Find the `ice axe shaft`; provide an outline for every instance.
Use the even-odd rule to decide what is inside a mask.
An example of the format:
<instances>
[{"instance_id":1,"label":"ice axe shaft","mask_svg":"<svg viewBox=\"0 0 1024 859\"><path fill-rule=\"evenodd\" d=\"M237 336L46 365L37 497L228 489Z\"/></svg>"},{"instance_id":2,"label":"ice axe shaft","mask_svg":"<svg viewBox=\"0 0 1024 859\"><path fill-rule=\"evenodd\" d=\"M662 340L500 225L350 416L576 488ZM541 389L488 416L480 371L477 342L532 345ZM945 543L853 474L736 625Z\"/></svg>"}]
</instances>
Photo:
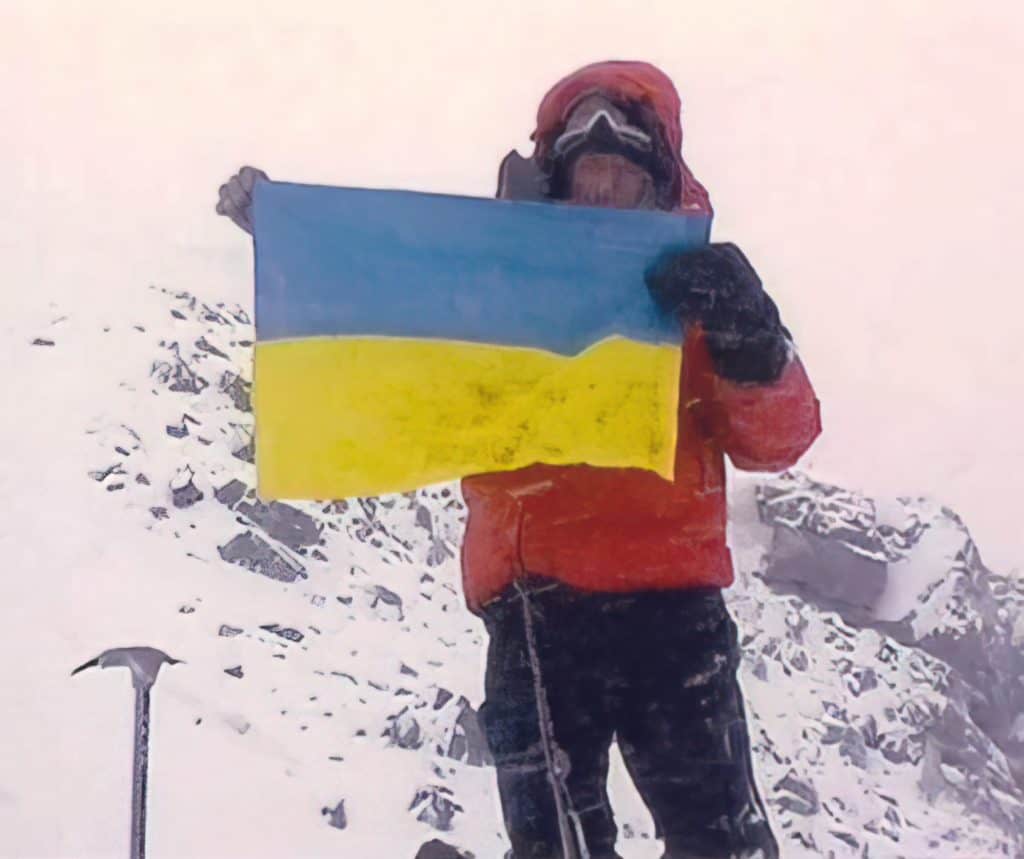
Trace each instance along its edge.
<instances>
[{"instance_id":1,"label":"ice axe shaft","mask_svg":"<svg viewBox=\"0 0 1024 859\"><path fill-rule=\"evenodd\" d=\"M131 826L131 840L130 855L131 859L145 859L146 800L147 790L150 695L149 688L140 688L135 690L135 710L132 781L133 788Z\"/></svg>"}]
</instances>

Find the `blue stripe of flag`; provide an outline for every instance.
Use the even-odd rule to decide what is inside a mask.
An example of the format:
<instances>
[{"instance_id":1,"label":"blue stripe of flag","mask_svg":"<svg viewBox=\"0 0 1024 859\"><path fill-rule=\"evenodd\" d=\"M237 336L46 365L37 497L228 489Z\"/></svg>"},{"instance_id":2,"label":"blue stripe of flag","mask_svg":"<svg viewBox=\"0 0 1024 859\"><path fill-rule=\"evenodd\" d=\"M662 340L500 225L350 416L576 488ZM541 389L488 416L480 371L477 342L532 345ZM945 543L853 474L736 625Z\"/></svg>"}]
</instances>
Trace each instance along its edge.
<instances>
[{"instance_id":1,"label":"blue stripe of flag","mask_svg":"<svg viewBox=\"0 0 1024 859\"><path fill-rule=\"evenodd\" d=\"M693 248L706 243L711 222L707 216L496 200L400 191L342 188L267 182L257 184L254 203L257 338L263 341L321 336L364 335L443 339L540 348L570 356L614 333L645 342L677 342L678 325L658 313L643 283L643 271L665 252Z\"/></svg>"}]
</instances>

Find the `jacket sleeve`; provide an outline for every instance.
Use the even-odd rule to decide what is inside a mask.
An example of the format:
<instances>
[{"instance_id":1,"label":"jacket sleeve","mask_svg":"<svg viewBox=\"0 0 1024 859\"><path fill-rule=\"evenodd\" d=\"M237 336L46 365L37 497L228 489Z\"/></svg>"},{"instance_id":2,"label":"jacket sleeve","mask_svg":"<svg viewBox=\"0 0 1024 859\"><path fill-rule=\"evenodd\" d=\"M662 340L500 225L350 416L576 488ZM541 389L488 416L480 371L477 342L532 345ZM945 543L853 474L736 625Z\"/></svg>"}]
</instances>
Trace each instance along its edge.
<instances>
[{"instance_id":1,"label":"jacket sleeve","mask_svg":"<svg viewBox=\"0 0 1024 859\"><path fill-rule=\"evenodd\" d=\"M701 326L689 327L686 336L684 358L694 391L699 400L705 431L729 457L737 468L752 471L780 471L793 466L821 432L820 406L800 359L791 351L779 377L774 382L763 384L731 382L715 373Z\"/></svg>"}]
</instances>

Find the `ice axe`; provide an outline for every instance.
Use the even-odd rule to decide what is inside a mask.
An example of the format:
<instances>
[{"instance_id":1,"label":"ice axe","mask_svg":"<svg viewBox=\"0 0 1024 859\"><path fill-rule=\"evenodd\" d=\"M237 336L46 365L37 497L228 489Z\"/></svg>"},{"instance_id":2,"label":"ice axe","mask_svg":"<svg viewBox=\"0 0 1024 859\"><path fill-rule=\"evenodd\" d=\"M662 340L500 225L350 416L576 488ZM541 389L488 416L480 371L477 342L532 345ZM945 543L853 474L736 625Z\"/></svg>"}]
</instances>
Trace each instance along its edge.
<instances>
[{"instance_id":1,"label":"ice axe","mask_svg":"<svg viewBox=\"0 0 1024 859\"><path fill-rule=\"evenodd\" d=\"M88 668L126 667L131 671L133 687L135 691L135 708L132 797L131 841L130 854L131 859L145 859L145 849L146 783L147 779L150 691L156 680L160 668L164 663L175 664L182 662L157 649L149 647L126 647L110 649L72 671L74 675Z\"/></svg>"}]
</instances>

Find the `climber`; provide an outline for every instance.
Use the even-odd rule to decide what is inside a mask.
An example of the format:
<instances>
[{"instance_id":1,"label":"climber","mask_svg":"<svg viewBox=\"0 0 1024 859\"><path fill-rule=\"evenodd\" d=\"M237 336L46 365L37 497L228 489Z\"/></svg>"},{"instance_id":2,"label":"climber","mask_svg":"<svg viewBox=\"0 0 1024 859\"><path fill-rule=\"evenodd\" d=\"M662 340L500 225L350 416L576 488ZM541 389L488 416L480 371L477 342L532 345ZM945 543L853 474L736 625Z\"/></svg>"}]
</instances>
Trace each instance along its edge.
<instances>
[{"instance_id":1,"label":"climber","mask_svg":"<svg viewBox=\"0 0 1024 859\"><path fill-rule=\"evenodd\" d=\"M735 676L740 657L736 629L721 595L734 576L727 546L724 453L740 469L777 471L791 466L820 432L818 403L777 310L745 256L732 244L714 244L661 263L647 283L658 303L681 318L683 358L674 482L637 469L536 465L516 471L467 477L462 484L469 511L462 558L465 591L471 607L483 616L490 638L482 716L495 759L505 820L516 859L563 856L557 796L591 859L615 857L616 829L605 787L613 737L665 844L665 859L775 856L779 854L755 782L741 692ZM681 159L680 101L670 79L646 63L610 62L587 66L559 82L540 103L531 158L510 154L502 165L498 193L501 197L710 214L709 196ZM553 791L541 730L545 718L557 757Z\"/></svg>"}]
</instances>

